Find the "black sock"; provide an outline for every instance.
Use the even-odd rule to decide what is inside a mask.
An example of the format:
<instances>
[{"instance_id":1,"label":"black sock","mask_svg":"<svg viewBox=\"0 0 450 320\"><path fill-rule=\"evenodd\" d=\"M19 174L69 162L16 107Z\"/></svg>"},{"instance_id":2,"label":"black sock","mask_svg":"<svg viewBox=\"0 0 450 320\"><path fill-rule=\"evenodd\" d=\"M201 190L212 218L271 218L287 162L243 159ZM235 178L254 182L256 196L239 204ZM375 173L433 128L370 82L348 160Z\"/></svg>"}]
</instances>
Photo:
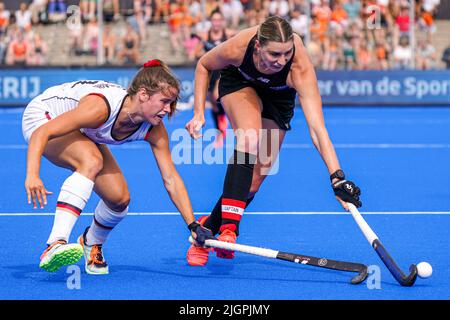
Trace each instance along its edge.
<instances>
[{"instance_id":1,"label":"black sock","mask_svg":"<svg viewBox=\"0 0 450 320\"><path fill-rule=\"evenodd\" d=\"M214 235L218 233L220 228L222 224L222 195L217 202L209 217L208 217L204 223L204 227L205 227L211 230ZM255 196L254 194L252 197L247 199L246 204L246 209L249 205L253 200Z\"/></svg>"},{"instance_id":2,"label":"black sock","mask_svg":"<svg viewBox=\"0 0 450 320\"><path fill-rule=\"evenodd\" d=\"M214 235L218 233L221 225L222 217L221 209L221 205L222 195L217 202L210 215L206 220L203 226L211 230Z\"/></svg>"},{"instance_id":3,"label":"black sock","mask_svg":"<svg viewBox=\"0 0 450 320\"><path fill-rule=\"evenodd\" d=\"M245 208L252 181L254 165L256 161L256 156L251 154L235 150L234 155L228 165L226 174L221 202L222 220L220 229L221 233L225 229L229 229L239 235L239 223Z\"/></svg>"}]
</instances>

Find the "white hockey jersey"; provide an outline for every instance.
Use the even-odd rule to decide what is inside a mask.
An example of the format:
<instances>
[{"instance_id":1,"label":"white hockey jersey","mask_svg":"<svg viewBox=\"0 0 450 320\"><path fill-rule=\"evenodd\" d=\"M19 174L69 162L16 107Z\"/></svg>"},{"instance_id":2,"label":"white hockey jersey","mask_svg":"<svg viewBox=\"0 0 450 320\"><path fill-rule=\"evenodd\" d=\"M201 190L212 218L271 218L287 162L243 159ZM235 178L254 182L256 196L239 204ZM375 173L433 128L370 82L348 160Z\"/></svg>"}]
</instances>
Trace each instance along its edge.
<instances>
[{"instance_id":1,"label":"white hockey jersey","mask_svg":"<svg viewBox=\"0 0 450 320\"><path fill-rule=\"evenodd\" d=\"M108 120L98 128L82 128L81 131L94 142L104 144L121 144L127 142L139 140L143 140L151 127L151 123L143 122L139 128L124 139L117 140L112 137L111 132L119 113L128 94L126 90L119 85L99 80L83 80L81 81L71 82L51 87L46 90L40 95L34 98L27 107L24 113L24 123L27 116L27 109L30 108L29 117L36 115L36 108L42 109L48 119L52 119L70 110L76 108L80 99L90 94L97 95L103 98L108 106L109 112Z\"/></svg>"}]
</instances>

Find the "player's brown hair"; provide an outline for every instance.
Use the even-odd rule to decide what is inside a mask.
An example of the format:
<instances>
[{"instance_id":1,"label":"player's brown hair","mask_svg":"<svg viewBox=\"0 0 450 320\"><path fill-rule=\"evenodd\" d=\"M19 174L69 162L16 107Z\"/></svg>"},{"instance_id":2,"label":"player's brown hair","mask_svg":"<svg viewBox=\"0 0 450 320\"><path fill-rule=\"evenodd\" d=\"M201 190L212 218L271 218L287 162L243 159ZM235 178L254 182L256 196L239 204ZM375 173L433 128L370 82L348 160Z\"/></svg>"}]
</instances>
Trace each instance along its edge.
<instances>
[{"instance_id":1,"label":"player's brown hair","mask_svg":"<svg viewBox=\"0 0 450 320\"><path fill-rule=\"evenodd\" d=\"M128 93L132 96L136 95L140 88L144 88L150 96L159 92L167 92L172 88L176 89L178 93L177 98L171 105L171 110L168 117L171 117L175 111L177 102L179 98L180 88L180 83L168 67L163 61L156 59L146 62L144 65L138 72L133 79L127 90Z\"/></svg>"},{"instance_id":2,"label":"player's brown hair","mask_svg":"<svg viewBox=\"0 0 450 320\"><path fill-rule=\"evenodd\" d=\"M269 41L280 42L285 43L293 40L293 31L291 26L289 22L279 16L271 16L264 21L259 27L257 33L257 38L262 47Z\"/></svg>"}]
</instances>

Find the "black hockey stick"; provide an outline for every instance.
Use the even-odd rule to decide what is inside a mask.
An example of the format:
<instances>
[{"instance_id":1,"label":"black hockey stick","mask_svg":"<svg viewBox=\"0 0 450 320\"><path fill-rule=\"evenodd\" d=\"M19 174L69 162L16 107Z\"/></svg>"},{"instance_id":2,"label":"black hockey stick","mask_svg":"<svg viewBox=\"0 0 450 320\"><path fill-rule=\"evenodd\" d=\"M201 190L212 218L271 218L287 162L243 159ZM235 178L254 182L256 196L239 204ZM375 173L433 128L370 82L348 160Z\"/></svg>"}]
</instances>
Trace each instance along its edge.
<instances>
[{"instance_id":1,"label":"black hockey stick","mask_svg":"<svg viewBox=\"0 0 450 320\"><path fill-rule=\"evenodd\" d=\"M409 269L409 274L405 275L392 258L389 254L376 235L353 204L347 203L349 207L351 213L353 217L368 241L377 253L380 258L397 281L403 286L411 286L415 283L418 273L416 265L412 264Z\"/></svg>"},{"instance_id":2,"label":"black hockey stick","mask_svg":"<svg viewBox=\"0 0 450 320\"><path fill-rule=\"evenodd\" d=\"M233 251L237 251L249 254L261 256L270 258L283 260L300 264L329 269L350 272L359 273L349 281L353 284L358 284L364 281L367 277L368 273L366 265L358 263L339 261L291 253L284 252L263 248L239 244L229 243L216 240L205 240L205 246ZM193 240L191 236L189 240L192 244Z\"/></svg>"}]
</instances>

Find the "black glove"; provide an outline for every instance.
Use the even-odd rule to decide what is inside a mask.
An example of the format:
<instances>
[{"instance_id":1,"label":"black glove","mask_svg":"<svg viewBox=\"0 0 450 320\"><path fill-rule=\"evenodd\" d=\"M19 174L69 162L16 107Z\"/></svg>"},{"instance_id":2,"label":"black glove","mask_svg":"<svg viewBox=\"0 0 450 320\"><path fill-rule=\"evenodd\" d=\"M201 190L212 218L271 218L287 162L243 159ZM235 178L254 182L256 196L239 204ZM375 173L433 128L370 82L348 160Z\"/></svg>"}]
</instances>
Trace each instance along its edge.
<instances>
[{"instance_id":1,"label":"black glove","mask_svg":"<svg viewBox=\"0 0 450 320\"><path fill-rule=\"evenodd\" d=\"M196 242L202 246L204 245L205 240L210 239L215 239L215 238L211 230L202 226L201 225L201 224L196 221L195 221L190 224L189 225L188 227L191 232L195 232L197 236L195 240Z\"/></svg>"},{"instance_id":2,"label":"black glove","mask_svg":"<svg viewBox=\"0 0 450 320\"><path fill-rule=\"evenodd\" d=\"M359 199L361 192L360 188L355 185L352 181L344 180L340 180L332 184L333 190L336 196L340 198L342 200L353 204L358 208L362 206L362 202Z\"/></svg>"}]
</instances>

